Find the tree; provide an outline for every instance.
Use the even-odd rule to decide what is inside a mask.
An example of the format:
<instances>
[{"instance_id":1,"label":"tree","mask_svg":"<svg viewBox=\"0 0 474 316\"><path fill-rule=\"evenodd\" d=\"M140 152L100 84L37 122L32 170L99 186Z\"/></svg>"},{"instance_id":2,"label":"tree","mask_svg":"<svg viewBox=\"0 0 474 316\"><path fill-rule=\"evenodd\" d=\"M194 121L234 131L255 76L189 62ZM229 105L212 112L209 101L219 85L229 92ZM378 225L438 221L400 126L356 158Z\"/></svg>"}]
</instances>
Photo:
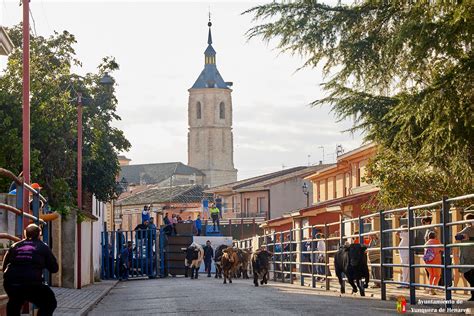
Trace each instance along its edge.
<instances>
[{"instance_id":1,"label":"tree","mask_svg":"<svg viewBox=\"0 0 474 316\"><path fill-rule=\"evenodd\" d=\"M111 126L112 121L121 119L116 113L117 100L112 87L109 91L97 83L105 72L111 72L120 68L112 57L104 58L96 74L89 73L84 78L72 73L71 67L82 65L75 55L73 46L76 41L73 35L65 31L49 37L31 36L31 177L33 181L41 183L52 207L64 213L70 208L76 206L77 166L77 102L75 98L78 92L82 93L84 106L83 121L84 137L83 160L83 181L84 189L97 196L98 200L107 201L115 196L117 187L115 178L119 171L118 152L128 150L130 146L122 131ZM0 165L18 174L22 168L21 114L22 76L21 26L17 26L9 30L9 35L17 48L9 57L4 75L0 77ZM0 179L0 184L3 189L7 188L8 182L4 179Z\"/></svg>"},{"instance_id":2,"label":"tree","mask_svg":"<svg viewBox=\"0 0 474 316\"><path fill-rule=\"evenodd\" d=\"M266 21L248 30L249 39L261 35L267 42L275 38L281 51L300 55L306 60L302 67L314 67L323 63L324 75L331 77L324 85L328 93L327 97L314 101L313 105L329 104L339 120L354 118L354 126L350 131L363 130L366 141L373 141L380 145L379 154L389 150L387 155L402 164L416 163L420 175L434 173L455 187L446 187L445 193L458 192L461 187L464 193L472 192L474 163L474 61L472 49L472 41L474 30L474 6L468 2L391 2L357 1L350 5L329 5L312 1L275 2L254 7L243 13L253 14L255 21ZM371 173L372 181L393 198L395 192L384 186L384 179L391 178L397 174L397 169L387 165L385 170L378 165L377 172ZM393 159L381 155L379 162L396 163ZM418 200L431 198L429 194Z\"/></svg>"}]
</instances>

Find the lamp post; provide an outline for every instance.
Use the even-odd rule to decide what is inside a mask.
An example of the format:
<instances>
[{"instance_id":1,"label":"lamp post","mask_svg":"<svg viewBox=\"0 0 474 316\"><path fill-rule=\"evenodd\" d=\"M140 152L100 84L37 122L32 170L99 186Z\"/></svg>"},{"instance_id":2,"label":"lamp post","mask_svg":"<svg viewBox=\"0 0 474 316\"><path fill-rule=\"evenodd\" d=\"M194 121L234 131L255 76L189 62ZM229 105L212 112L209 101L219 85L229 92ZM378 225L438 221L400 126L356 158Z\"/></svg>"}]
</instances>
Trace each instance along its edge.
<instances>
[{"instance_id":1,"label":"lamp post","mask_svg":"<svg viewBox=\"0 0 474 316\"><path fill-rule=\"evenodd\" d=\"M77 198L78 212L82 212L82 158L83 136L83 110L82 95L79 91L77 94L77 127L78 131L77 152ZM81 290L81 249L82 245L81 238L82 240L81 223L77 220L77 248L78 246L77 255L77 288ZM107 87L111 87L114 83L114 80L106 72L105 75L99 80L99 84Z\"/></svg>"},{"instance_id":2,"label":"lamp post","mask_svg":"<svg viewBox=\"0 0 474 316\"><path fill-rule=\"evenodd\" d=\"M121 194L127 191L128 186L128 182L123 176L122 178L118 184L118 186L120 194ZM112 205L112 230L114 231L116 230L115 221L115 206L113 202Z\"/></svg>"},{"instance_id":3,"label":"lamp post","mask_svg":"<svg viewBox=\"0 0 474 316\"><path fill-rule=\"evenodd\" d=\"M308 186L306 182L304 182L302 186L302 190L305 195L306 195L307 203L307 207L309 207L309 190Z\"/></svg>"},{"instance_id":4,"label":"lamp post","mask_svg":"<svg viewBox=\"0 0 474 316\"><path fill-rule=\"evenodd\" d=\"M322 156L322 161L324 164L325 156L324 146L319 146L317 147L322 149L323 158Z\"/></svg>"}]
</instances>

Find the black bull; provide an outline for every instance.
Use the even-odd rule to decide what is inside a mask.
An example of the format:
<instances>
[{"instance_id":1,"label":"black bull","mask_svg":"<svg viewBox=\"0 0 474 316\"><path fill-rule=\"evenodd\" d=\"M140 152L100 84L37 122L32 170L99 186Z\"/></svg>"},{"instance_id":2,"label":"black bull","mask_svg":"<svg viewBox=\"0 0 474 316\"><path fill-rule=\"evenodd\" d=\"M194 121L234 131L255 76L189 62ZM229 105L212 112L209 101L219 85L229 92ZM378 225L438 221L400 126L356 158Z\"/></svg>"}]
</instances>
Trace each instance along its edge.
<instances>
[{"instance_id":1,"label":"black bull","mask_svg":"<svg viewBox=\"0 0 474 316\"><path fill-rule=\"evenodd\" d=\"M190 246L185 249L186 259L187 264L185 267L185 277L188 277L188 272L189 266L193 261L198 259L199 257L199 249L193 246ZM198 268L194 267L194 265L191 265L191 279L198 278Z\"/></svg>"},{"instance_id":2,"label":"black bull","mask_svg":"<svg viewBox=\"0 0 474 316\"><path fill-rule=\"evenodd\" d=\"M215 278L222 278L222 266L221 261L223 253L223 250L227 248L229 246L224 245L220 245L216 250L215 253L214 258L216 270Z\"/></svg>"},{"instance_id":3,"label":"black bull","mask_svg":"<svg viewBox=\"0 0 474 316\"><path fill-rule=\"evenodd\" d=\"M369 272L367 262L366 247L359 244L352 244L350 245L346 245L340 248L338 252L336 253L334 262L336 274L339 280L341 288L341 293L345 293L344 281L341 274L344 273L353 289L352 293L356 293L359 287L361 297L366 295L364 289L368 287L369 279ZM362 286L362 278L365 278L365 282Z\"/></svg>"},{"instance_id":4,"label":"black bull","mask_svg":"<svg viewBox=\"0 0 474 316\"><path fill-rule=\"evenodd\" d=\"M254 252L251 259L252 263L252 267L254 276L254 285L258 288L258 281L259 277L261 278L260 285L268 284L270 259L272 258L273 254L266 250L259 250Z\"/></svg>"}]
</instances>

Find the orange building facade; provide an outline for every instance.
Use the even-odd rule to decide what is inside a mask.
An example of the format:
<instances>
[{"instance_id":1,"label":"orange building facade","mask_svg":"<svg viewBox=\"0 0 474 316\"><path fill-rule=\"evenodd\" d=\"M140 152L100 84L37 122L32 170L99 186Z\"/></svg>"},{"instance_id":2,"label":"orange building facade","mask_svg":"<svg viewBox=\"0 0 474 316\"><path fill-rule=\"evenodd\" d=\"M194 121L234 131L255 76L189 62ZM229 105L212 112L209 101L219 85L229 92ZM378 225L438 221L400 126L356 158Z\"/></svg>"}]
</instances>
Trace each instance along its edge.
<instances>
[{"instance_id":1,"label":"orange building facade","mask_svg":"<svg viewBox=\"0 0 474 316\"><path fill-rule=\"evenodd\" d=\"M333 223L338 221L342 218L351 218L370 213L366 206L369 203L375 203L375 196L378 191L378 188L366 182L367 169L366 167L369 161L376 153L377 148L375 144L367 144L342 155L337 158L337 163L326 168L321 169L306 177L305 179L311 181L313 188L313 199L314 203L309 207L298 210L291 210L283 216L266 222L262 225L267 233L283 231L293 228L305 227L318 224ZM329 227L329 234L337 237L339 233L337 224ZM347 227L345 231L356 231L355 227Z\"/></svg>"}]
</instances>

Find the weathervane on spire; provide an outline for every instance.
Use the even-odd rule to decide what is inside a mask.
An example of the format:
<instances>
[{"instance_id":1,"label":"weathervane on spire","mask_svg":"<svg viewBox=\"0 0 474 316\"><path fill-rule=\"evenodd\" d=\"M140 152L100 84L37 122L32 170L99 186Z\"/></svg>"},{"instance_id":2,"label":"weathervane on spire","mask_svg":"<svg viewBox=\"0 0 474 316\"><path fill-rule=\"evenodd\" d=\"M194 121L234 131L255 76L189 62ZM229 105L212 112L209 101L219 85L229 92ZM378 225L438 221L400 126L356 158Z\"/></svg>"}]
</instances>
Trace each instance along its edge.
<instances>
[{"instance_id":1,"label":"weathervane on spire","mask_svg":"<svg viewBox=\"0 0 474 316\"><path fill-rule=\"evenodd\" d=\"M211 45L212 43L211 27L212 25L211 19L211 15L210 6L209 7L209 13L208 11L209 18L208 25L209 29L208 38L208 44Z\"/></svg>"},{"instance_id":2,"label":"weathervane on spire","mask_svg":"<svg viewBox=\"0 0 474 316\"><path fill-rule=\"evenodd\" d=\"M211 27L212 26L211 17L210 5L209 4L208 13L209 19L208 26Z\"/></svg>"}]
</instances>

